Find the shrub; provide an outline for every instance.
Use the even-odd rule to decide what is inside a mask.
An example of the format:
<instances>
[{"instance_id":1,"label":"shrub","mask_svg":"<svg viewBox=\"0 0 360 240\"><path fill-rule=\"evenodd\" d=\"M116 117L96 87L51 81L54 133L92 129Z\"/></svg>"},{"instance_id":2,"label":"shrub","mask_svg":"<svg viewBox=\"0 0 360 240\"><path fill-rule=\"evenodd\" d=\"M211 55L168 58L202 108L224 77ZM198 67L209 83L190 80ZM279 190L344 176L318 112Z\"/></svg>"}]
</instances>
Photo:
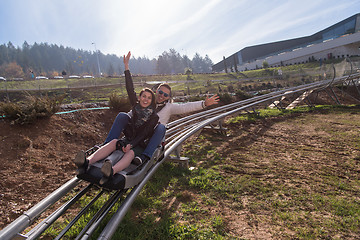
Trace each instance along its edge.
<instances>
[{"instance_id":1,"label":"shrub","mask_svg":"<svg viewBox=\"0 0 360 240\"><path fill-rule=\"evenodd\" d=\"M252 97L251 95L246 92L241 90L237 90L235 94L238 100L244 100Z\"/></svg>"},{"instance_id":2,"label":"shrub","mask_svg":"<svg viewBox=\"0 0 360 240\"><path fill-rule=\"evenodd\" d=\"M109 107L114 110L121 111L128 111L131 109L131 105L128 99L129 98L125 98L121 97L115 93L112 93L109 98Z\"/></svg>"},{"instance_id":3,"label":"shrub","mask_svg":"<svg viewBox=\"0 0 360 240\"><path fill-rule=\"evenodd\" d=\"M225 93L223 94L218 94L219 96L220 102L223 104L228 104L233 102L233 98L229 93Z\"/></svg>"},{"instance_id":4,"label":"shrub","mask_svg":"<svg viewBox=\"0 0 360 240\"><path fill-rule=\"evenodd\" d=\"M265 67L265 69L269 67L269 65L267 61L265 61L262 63L263 67L264 69Z\"/></svg>"},{"instance_id":5,"label":"shrub","mask_svg":"<svg viewBox=\"0 0 360 240\"><path fill-rule=\"evenodd\" d=\"M198 95L192 95L194 96L189 96L188 99L189 102L200 101L205 99L205 97L201 97Z\"/></svg>"},{"instance_id":6,"label":"shrub","mask_svg":"<svg viewBox=\"0 0 360 240\"><path fill-rule=\"evenodd\" d=\"M26 101L14 103L10 102L1 103L0 108L1 113L5 115L7 119L11 120L12 122L20 125L33 123L36 119L40 118L49 117L56 113L59 109L62 102L65 96L64 95L52 97L44 96L46 97L37 97L29 95L26 97Z\"/></svg>"}]
</instances>

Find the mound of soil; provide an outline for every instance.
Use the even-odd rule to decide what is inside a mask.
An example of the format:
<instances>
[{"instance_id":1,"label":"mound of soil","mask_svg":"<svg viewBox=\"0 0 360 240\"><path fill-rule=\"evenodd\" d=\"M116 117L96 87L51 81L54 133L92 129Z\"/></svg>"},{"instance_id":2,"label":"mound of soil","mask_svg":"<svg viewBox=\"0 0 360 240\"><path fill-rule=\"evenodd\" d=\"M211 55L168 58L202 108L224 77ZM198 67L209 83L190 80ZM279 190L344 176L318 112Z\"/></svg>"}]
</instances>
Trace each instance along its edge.
<instances>
[{"instance_id":1,"label":"mound of soil","mask_svg":"<svg viewBox=\"0 0 360 240\"><path fill-rule=\"evenodd\" d=\"M1 188L0 197L0 229L4 228L8 224L66 182L75 176L75 166L73 162L74 157L78 151L88 149L98 143L102 143L105 139L108 132L117 113L110 110L94 110L92 111L82 111L59 115L54 115L50 118L45 119L41 119L34 124L21 126L17 125L12 125L7 121L4 120L0 121L0 177L2 180L0 183Z\"/></svg>"}]
</instances>

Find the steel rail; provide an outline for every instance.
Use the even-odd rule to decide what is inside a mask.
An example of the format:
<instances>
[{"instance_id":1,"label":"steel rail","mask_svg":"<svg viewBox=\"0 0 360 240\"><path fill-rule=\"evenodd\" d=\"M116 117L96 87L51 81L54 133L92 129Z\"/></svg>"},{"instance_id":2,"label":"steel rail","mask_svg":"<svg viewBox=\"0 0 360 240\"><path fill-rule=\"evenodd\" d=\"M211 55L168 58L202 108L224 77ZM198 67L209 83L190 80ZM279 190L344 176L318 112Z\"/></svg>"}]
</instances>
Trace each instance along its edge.
<instances>
[{"instance_id":1,"label":"steel rail","mask_svg":"<svg viewBox=\"0 0 360 240\"><path fill-rule=\"evenodd\" d=\"M109 199L93 217L83 229L80 233L75 240L82 239L88 239L96 229L107 214L119 199L126 191L127 190L118 190L120 191L115 191Z\"/></svg>"},{"instance_id":2,"label":"steel rail","mask_svg":"<svg viewBox=\"0 0 360 240\"><path fill-rule=\"evenodd\" d=\"M166 152L171 152L175 150L179 145L189 137L189 133L193 134L200 130L200 129L213 122L225 117L246 109L247 108L263 103L276 98L294 93L294 91L288 91L288 92L257 101L240 107L230 111L211 118L203 121L196 125L183 132L171 141L165 146ZM320 84L316 84L316 86L308 86L301 88L300 88L295 91L306 91L312 88L322 87L320 86L323 84L328 84L328 82L326 81ZM342 78L338 78L335 82L338 82L345 79ZM359 75L356 77L360 77L360 73ZM165 156L167 156L167 153L165 153ZM328 81L332 81L334 80L330 80Z\"/></svg>"},{"instance_id":3,"label":"steel rail","mask_svg":"<svg viewBox=\"0 0 360 240\"><path fill-rule=\"evenodd\" d=\"M297 86L292 88L286 89L279 91L266 94L252 98L226 105L206 111L194 114L177 120L172 122L168 125L168 129L166 133L166 137L174 137L174 133L185 130L179 127L189 127L189 124L197 120L213 116L222 112L231 110L252 102L257 102L263 99L268 99L269 101L272 99L280 98L283 96L293 94L296 92L303 92L308 90L314 88L319 85L328 84L329 80L325 80L321 81L308 84ZM335 81L333 79L330 81Z\"/></svg>"},{"instance_id":4,"label":"steel rail","mask_svg":"<svg viewBox=\"0 0 360 240\"><path fill-rule=\"evenodd\" d=\"M71 207L78 200L86 193L89 191L92 186L92 184L90 184L82 190L66 203L59 208L50 215L43 221L26 234L24 235L26 236L28 240L36 239L37 238L53 223L61 216L65 213L65 211Z\"/></svg>"},{"instance_id":5,"label":"steel rail","mask_svg":"<svg viewBox=\"0 0 360 240\"><path fill-rule=\"evenodd\" d=\"M80 211L70 222L58 235L54 240L57 240L62 238L70 229L80 218L80 217L84 215L89 208L102 196L105 191L103 190L102 190L82 209Z\"/></svg>"},{"instance_id":6,"label":"steel rail","mask_svg":"<svg viewBox=\"0 0 360 240\"><path fill-rule=\"evenodd\" d=\"M229 111L230 110L238 107L250 102L254 102L283 92L284 91L279 91L277 92L271 93L251 98L237 102L222 106L209 110L197 113L174 121L168 124L167 127L166 136L172 137L175 133L183 130L182 127L187 128L192 122L211 117L220 113L221 112Z\"/></svg>"},{"instance_id":7,"label":"steel rail","mask_svg":"<svg viewBox=\"0 0 360 240\"><path fill-rule=\"evenodd\" d=\"M80 181L77 177L73 178L49 195L36 205L29 210L24 213L0 232L0 239L3 240L13 239L16 235L24 230L33 223L33 222L38 216L55 203L75 187L77 186Z\"/></svg>"},{"instance_id":8,"label":"steel rail","mask_svg":"<svg viewBox=\"0 0 360 240\"><path fill-rule=\"evenodd\" d=\"M304 87L299 87L291 91L287 91L287 92L257 101L248 104L211 118L205 120L194 125L190 128L182 132L165 146L165 151L163 156L149 171L145 176L143 180L136 186L132 190L115 213L107 224L98 238L100 240L108 240L112 237L121 221L142 189L152 176L171 153L177 149L182 143L194 134L206 126L216 121L225 117L236 113L250 107L258 104L263 103L276 98L294 93L296 91L303 91L311 89L315 89L320 87L324 84L328 84L329 81L333 83L337 83L343 81L343 78L339 78L334 81L335 79L330 80Z\"/></svg>"},{"instance_id":9,"label":"steel rail","mask_svg":"<svg viewBox=\"0 0 360 240\"><path fill-rule=\"evenodd\" d=\"M324 80L312 83L302 85L270 93L240 101L219 107L205 111L190 115L174 121L167 125L167 131L166 135L169 136L173 135L174 132L182 130L180 127L187 126L192 122L203 118L210 117L220 112L227 111L230 109L236 108L247 103L254 102L262 99L269 98L273 96L278 95L279 97L283 96L282 94L288 91L292 91L291 93L297 89L301 89L307 86L310 88L314 87L318 85L323 85L324 83L331 84L335 79L334 77L331 81L327 80ZM176 126L176 128L173 127Z\"/></svg>"}]
</instances>

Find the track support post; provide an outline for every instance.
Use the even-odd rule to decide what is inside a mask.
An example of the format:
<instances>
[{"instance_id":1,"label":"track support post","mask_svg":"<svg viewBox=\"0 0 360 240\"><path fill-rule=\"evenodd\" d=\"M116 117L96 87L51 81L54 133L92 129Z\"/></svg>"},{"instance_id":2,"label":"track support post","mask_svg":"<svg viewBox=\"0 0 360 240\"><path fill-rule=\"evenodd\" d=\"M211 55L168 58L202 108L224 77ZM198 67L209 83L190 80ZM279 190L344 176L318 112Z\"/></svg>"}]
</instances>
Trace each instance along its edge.
<instances>
[{"instance_id":1,"label":"track support post","mask_svg":"<svg viewBox=\"0 0 360 240\"><path fill-rule=\"evenodd\" d=\"M181 157L180 154L182 149L182 145L181 144L174 150L173 154L175 155L171 155L166 159L174 162L179 163L182 167L187 168L189 168L189 158L187 157Z\"/></svg>"},{"instance_id":2,"label":"track support post","mask_svg":"<svg viewBox=\"0 0 360 240\"><path fill-rule=\"evenodd\" d=\"M220 132L220 134L226 135L227 133L227 128L223 127L224 120L222 119L221 118L218 122L218 125L217 126L213 124L209 124L209 125L204 127L204 129L208 129L215 130Z\"/></svg>"}]
</instances>

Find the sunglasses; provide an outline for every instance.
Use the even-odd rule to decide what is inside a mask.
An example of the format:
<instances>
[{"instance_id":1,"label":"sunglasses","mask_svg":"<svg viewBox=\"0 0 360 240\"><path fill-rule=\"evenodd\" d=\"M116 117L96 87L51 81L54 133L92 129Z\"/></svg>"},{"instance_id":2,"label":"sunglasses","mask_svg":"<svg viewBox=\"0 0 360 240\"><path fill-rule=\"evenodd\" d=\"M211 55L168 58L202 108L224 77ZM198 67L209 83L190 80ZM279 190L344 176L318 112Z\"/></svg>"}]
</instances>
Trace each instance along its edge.
<instances>
[{"instance_id":1,"label":"sunglasses","mask_svg":"<svg viewBox=\"0 0 360 240\"><path fill-rule=\"evenodd\" d=\"M166 93L161 90L158 90L158 93L162 95L164 95L164 97L169 97L169 94Z\"/></svg>"}]
</instances>

